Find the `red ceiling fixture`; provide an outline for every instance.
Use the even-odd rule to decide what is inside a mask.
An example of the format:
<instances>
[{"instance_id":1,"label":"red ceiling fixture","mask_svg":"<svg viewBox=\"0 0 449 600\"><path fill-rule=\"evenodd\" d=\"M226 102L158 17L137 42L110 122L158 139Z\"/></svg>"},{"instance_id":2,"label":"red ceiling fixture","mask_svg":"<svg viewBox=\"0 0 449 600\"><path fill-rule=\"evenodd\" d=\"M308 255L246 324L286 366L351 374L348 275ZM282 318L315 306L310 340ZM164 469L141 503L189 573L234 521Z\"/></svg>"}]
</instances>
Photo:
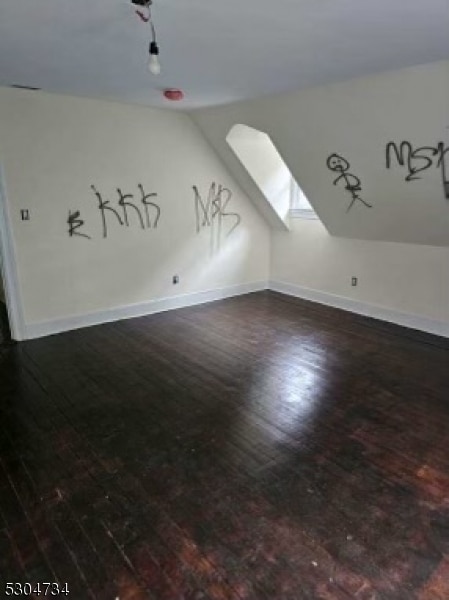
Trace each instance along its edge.
<instances>
[{"instance_id":1,"label":"red ceiling fixture","mask_svg":"<svg viewBox=\"0 0 449 600\"><path fill-rule=\"evenodd\" d=\"M178 89L168 89L163 92L164 96L167 100L174 101L179 101L183 100L184 96L184 94L182 90Z\"/></svg>"}]
</instances>

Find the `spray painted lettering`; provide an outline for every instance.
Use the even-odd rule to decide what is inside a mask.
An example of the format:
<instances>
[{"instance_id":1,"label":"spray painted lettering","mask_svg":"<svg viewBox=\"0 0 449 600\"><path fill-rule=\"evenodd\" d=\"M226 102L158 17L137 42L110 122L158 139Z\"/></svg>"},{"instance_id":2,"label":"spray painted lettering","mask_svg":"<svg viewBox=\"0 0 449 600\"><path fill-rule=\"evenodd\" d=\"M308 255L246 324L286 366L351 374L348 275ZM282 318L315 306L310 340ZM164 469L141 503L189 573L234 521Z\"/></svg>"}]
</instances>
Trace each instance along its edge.
<instances>
[{"instance_id":1,"label":"spray painted lettering","mask_svg":"<svg viewBox=\"0 0 449 600\"><path fill-rule=\"evenodd\" d=\"M226 223L229 221L232 226L227 230L226 237L232 234L241 222L241 216L235 212L228 212L227 210L232 198L232 193L229 189L215 183L212 183L208 191L207 200L204 200L199 191L197 186L193 186L196 221L196 230L199 234L201 229L208 227L215 229L219 240Z\"/></svg>"},{"instance_id":2,"label":"spray painted lettering","mask_svg":"<svg viewBox=\"0 0 449 600\"><path fill-rule=\"evenodd\" d=\"M111 220L117 227L131 227L133 223L137 223L140 229L156 229L160 220L161 212L160 206L153 200L158 197L156 193L145 193L144 189L142 184L138 184L139 196L138 200L135 199L133 194L125 193L119 188L117 188L117 196L118 194L117 206L111 205L111 201L103 198L102 194L92 184L91 188L95 195L97 200L97 207L101 217L102 235L103 239L108 237L108 228L111 224ZM91 237L80 230L85 226L85 222L81 217L80 210L75 211L69 211L69 215L67 220L69 237L73 237L77 236L91 239Z\"/></svg>"},{"instance_id":3,"label":"spray painted lettering","mask_svg":"<svg viewBox=\"0 0 449 600\"><path fill-rule=\"evenodd\" d=\"M392 165L392 160L395 159L400 167L405 167L407 171L405 181L411 182L422 178L422 174L433 166L441 170L442 183L445 197L449 199L449 168L447 163L449 152L449 147L445 147L444 142L440 142L435 146L424 146L414 149L413 145L408 141L404 141L399 144L395 142L389 142L386 146L386 168L390 169Z\"/></svg>"},{"instance_id":4,"label":"spray painted lettering","mask_svg":"<svg viewBox=\"0 0 449 600\"><path fill-rule=\"evenodd\" d=\"M68 216L67 223L69 227L68 232L70 237L78 236L86 238L91 239L89 235L86 234L79 230L84 227L84 221L80 217L80 211L73 211L69 210L69 214Z\"/></svg>"}]
</instances>

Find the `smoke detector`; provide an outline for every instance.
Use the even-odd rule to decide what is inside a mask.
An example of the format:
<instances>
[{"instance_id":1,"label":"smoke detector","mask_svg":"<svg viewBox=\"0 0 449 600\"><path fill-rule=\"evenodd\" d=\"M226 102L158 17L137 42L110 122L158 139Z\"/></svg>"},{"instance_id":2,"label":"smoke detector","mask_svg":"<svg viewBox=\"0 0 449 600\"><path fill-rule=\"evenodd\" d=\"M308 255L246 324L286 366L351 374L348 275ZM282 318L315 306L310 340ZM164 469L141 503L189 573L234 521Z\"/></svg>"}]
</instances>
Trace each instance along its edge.
<instances>
[{"instance_id":1,"label":"smoke detector","mask_svg":"<svg viewBox=\"0 0 449 600\"><path fill-rule=\"evenodd\" d=\"M182 90L178 89L168 89L163 92L165 98L170 101L179 101L183 100L184 96L184 94Z\"/></svg>"}]
</instances>

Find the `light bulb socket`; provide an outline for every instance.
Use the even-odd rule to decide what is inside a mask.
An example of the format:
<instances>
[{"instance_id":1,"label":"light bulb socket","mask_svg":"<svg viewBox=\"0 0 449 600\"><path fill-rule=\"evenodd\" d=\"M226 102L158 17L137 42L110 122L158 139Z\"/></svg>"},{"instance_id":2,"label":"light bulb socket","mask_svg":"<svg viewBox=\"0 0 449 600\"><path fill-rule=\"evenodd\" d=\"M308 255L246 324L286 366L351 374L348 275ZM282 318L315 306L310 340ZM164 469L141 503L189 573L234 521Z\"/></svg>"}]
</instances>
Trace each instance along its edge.
<instances>
[{"instance_id":1,"label":"light bulb socket","mask_svg":"<svg viewBox=\"0 0 449 600\"><path fill-rule=\"evenodd\" d=\"M154 41L153 41L150 43L149 50L150 55L153 55L158 56L159 54L159 48L156 42Z\"/></svg>"}]
</instances>

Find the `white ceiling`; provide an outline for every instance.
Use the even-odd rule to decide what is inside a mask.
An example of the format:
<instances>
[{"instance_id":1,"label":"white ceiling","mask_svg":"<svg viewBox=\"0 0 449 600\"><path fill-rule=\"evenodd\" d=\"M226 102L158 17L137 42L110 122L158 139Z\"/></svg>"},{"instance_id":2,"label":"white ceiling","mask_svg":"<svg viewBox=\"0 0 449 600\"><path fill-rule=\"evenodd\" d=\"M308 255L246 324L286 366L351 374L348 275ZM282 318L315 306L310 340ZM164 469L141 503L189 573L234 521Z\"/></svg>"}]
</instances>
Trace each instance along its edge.
<instances>
[{"instance_id":1,"label":"white ceiling","mask_svg":"<svg viewBox=\"0 0 449 600\"><path fill-rule=\"evenodd\" d=\"M296 0L154 0L153 14L158 34L163 72L159 77L152 76L145 70L150 29L135 16L131 0L0 0L0 85L19 84L40 87L48 91L150 105L167 105L160 95L164 87L180 87L186 92L186 99L180 107L188 109L213 105L347 79L366 74L449 58L449 0Z\"/></svg>"}]
</instances>

